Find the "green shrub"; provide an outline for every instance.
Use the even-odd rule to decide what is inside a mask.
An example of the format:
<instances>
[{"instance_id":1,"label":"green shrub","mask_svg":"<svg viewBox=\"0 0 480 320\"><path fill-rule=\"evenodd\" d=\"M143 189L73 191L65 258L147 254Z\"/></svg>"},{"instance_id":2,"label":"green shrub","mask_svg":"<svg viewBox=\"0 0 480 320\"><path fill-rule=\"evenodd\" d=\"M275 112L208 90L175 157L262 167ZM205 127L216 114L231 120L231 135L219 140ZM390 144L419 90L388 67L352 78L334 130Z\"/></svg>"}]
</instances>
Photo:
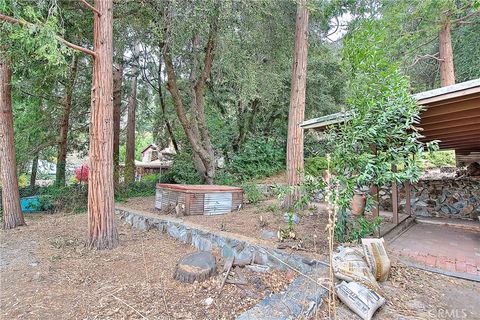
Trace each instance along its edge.
<instances>
[{"instance_id":1,"label":"green shrub","mask_svg":"<svg viewBox=\"0 0 480 320\"><path fill-rule=\"evenodd\" d=\"M87 210L87 185L83 184L72 185L63 187L59 187L54 185L43 187L37 187L31 188L29 187L20 189L20 193L21 197L38 196L40 203L38 210L43 211L56 211L75 212L79 212Z\"/></svg>"},{"instance_id":2,"label":"green shrub","mask_svg":"<svg viewBox=\"0 0 480 320\"><path fill-rule=\"evenodd\" d=\"M456 164L455 159L455 155L454 151L435 151L431 152L426 152L425 155L425 160L424 166L425 168L442 167L455 167Z\"/></svg>"},{"instance_id":3,"label":"green shrub","mask_svg":"<svg viewBox=\"0 0 480 320\"><path fill-rule=\"evenodd\" d=\"M316 157L307 158L305 161L305 173L308 175L316 177L320 177L322 176L324 171L328 168L328 163L326 158L321 156L314 156Z\"/></svg>"},{"instance_id":4,"label":"green shrub","mask_svg":"<svg viewBox=\"0 0 480 320\"><path fill-rule=\"evenodd\" d=\"M201 184L202 180L195 168L192 160L193 156L191 150L184 148L176 156L172 166L165 174L161 176L160 181L163 183L190 184Z\"/></svg>"},{"instance_id":5,"label":"green shrub","mask_svg":"<svg viewBox=\"0 0 480 320\"><path fill-rule=\"evenodd\" d=\"M358 241L363 238L367 236L372 235L375 230L379 227L384 217L377 216L373 220L369 220L363 216L359 216L359 217L349 222L348 227L349 231L346 240L348 242Z\"/></svg>"},{"instance_id":6,"label":"green shrub","mask_svg":"<svg viewBox=\"0 0 480 320\"><path fill-rule=\"evenodd\" d=\"M246 200L251 204L255 204L259 202L259 201L263 199L263 196L256 184L252 182L247 182L249 183L244 183L242 186Z\"/></svg>"},{"instance_id":7,"label":"green shrub","mask_svg":"<svg viewBox=\"0 0 480 320\"><path fill-rule=\"evenodd\" d=\"M127 186L124 186L115 192L115 197L116 201L123 201L129 198L134 197L150 196L155 194L156 185L159 181L159 174L155 173L142 176L141 181L136 181Z\"/></svg>"},{"instance_id":8,"label":"green shrub","mask_svg":"<svg viewBox=\"0 0 480 320\"><path fill-rule=\"evenodd\" d=\"M252 138L245 143L240 151L233 156L226 169L237 181L244 181L261 178L272 175L284 169L285 167L285 150L275 144L270 140L262 138Z\"/></svg>"}]
</instances>

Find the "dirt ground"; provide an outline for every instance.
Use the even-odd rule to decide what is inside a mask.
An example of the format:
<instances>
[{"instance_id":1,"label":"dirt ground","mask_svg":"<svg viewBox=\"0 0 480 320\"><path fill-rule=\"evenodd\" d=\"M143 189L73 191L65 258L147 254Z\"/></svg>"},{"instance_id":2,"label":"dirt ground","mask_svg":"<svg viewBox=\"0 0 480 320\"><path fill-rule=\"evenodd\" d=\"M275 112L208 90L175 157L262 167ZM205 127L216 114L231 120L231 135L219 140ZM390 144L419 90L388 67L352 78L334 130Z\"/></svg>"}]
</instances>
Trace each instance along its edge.
<instances>
[{"instance_id":1,"label":"dirt ground","mask_svg":"<svg viewBox=\"0 0 480 320\"><path fill-rule=\"evenodd\" d=\"M480 319L478 308L480 304L480 283L466 280L458 279L409 267L399 262L393 261L389 279L383 283L379 283L382 291L381 295L386 299L386 303L375 313L373 320L399 319L430 319L434 320L447 319ZM337 320L355 320L362 319L351 312L347 306L337 299ZM326 302L316 314L316 319L328 319L328 307Z\"/></svg>"},{"instance_id":2,"label":"dirt ground","mask_svg":"<svg viewBox=\"0 0 480 320\"><path fill-rule=\"evenodd\" d=\"M412 268L397 262L394 254L390 251L390 257L393 261L390 278L386 282L381 283L382 293L387 302L376 314L374 319L480 319L477 310L480 303L480 283L453 278ZM283 220L283 215L276 205L275 200L268 200L255 205L248 205L240 211L218 216L195 216L179 217L183 220L201 225L213 230L221 230L253 238L265 240L274 246L285 245L275 238L266 239L262 236L265 231L275 231L288 225ZM314 211L305 210L302 214L301 223L294 228L299 239L290 246L296 246L299 242L302 246L297 248L299 254L307 254L302 251L315 251L318 257L325 257L327 243L325 235L326 218L324 214ZM121 205L156 214L160 213L153 208L154 197L131 199ZM337 319L359 319L341 302L337 301L338 315ZM316 319L329 319L326 304L316 314ZM260 215L264 223L260 223Z\"/></svg>"},{"instance_id":3,"label":"dirt ground","mask_svg":"<svg viewBox=\"0 0 480 320\"><path fill-rule=\"evenodd\" d=\"M203 283L183 284L171 278L175 267L181 257L194 251L192 247L181 243L157 231L141 232L131 228L118 221L121 245L117 248L109 251L90 250L84 246L87 226L87 214L67 215L57 214L50 215L30 214L26 217L28 226L0 232L1 253L0 262L0 319L195 319L231 319L253 306L266 296L283 290L294 277L278 271L266 274L243 271L250 284L241 287L228 284L220 291L219 287L222 277L223 261L217 256L218 275ZM211 304L207 306L208 298L213 299Z\"/></svg>"},{"instance_id":4,"label":"dirt ground","mask_svg":"<svg viewBox=\"0 0 480 320\"><path fill-rule=\"evenodd\" d=\"M206 227L210 230L224 231L249 237L261 240L268 243L272 246L283 249L292 249L300 252L305 251L311 252L322 256L326 251L328 244L325 237L319 237L326 233L325 229L328 219L327 215L313 207L299 213L300 219L300 223L294 226L295 240L286 240L280 241L277 236L277 231L288 228L288 223L284 221L284 212L279 208L277 199L270 199L253 205L249 204L245 204L241 210L222 215L216 215L212 216L200 215L177 217L183 220L189 222ZM155 196L147 197L131 198L121 205L140 211L144 211L158 215L162 215L162 213L154 208L154 202Z\"/></svg>"}]
</instances>

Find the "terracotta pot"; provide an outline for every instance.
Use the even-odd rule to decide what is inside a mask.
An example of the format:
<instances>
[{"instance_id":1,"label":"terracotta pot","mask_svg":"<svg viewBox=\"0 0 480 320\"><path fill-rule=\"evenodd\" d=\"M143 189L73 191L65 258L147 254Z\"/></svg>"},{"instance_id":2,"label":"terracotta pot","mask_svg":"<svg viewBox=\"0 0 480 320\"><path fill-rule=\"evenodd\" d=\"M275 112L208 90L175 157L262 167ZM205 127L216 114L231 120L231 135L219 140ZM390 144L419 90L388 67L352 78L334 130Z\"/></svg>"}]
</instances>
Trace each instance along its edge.
<instances>
[{"instance_id":1,"label":"terracotta pot","mask_svg":"<svg viewBox=\"0 0 480 320\"><path fill-rule=\"evenodd\" d=\"M366 198L365 194L357 192L356 192L352 200L352 214L355 215L361 215L364 213L366 204Z\"/></svg>"}]
</instances>

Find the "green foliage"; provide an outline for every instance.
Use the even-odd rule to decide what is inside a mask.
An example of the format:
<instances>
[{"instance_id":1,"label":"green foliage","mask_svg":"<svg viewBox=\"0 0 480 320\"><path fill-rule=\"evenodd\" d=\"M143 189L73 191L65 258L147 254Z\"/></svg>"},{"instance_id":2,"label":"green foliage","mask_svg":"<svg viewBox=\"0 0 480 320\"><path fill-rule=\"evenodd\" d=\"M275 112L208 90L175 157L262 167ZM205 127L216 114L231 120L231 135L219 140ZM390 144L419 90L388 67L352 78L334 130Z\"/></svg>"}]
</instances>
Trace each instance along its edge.
<instances>
[{"instance_id":1,"label":"green foliage","mask_svg":"<svg viewBox=\"0 0 480 320\"><path fill-rule=\"evenodd\" d=\"M116 201L123 201L129 198L136 197L140 197L151 196L155 194L156 186L159 180L159 174L150 174L142 177L141 181L135 181L129 185L122 188L116 192L115 197Z\"/></svg>"},{"instance_id":2,"label":"green foliage","mask_svg":"<svg viewBox=\"0 0 480 320\"><path fill-rule=\"evenodd\" d=\"M297 192L301 195L294 202L290 209L297 212L305 209L319 191L325 187L321 176L319 177L309 175L305 175L303 183L299 186L279 186L276 188L277 196L277 200L282 204L287 195L294 192Z\"/></svg>"},{"instance_id":3,"label":"green foliage","mask_svg":"<svg viewBox=\"0 0 480 320\"><path fill-rule=\"evenodd\" d=\"M378 2L377 9L375 16L379 17L388 30L388 41L381 45L383 50L388 50L390 58L400 65L402 69L410 78L413 92L419 92L440 87L439 60L430 57L438 55L439 50L438 33L446 21L451 21L452 33L452 42L454 54L455 74L457 82L461 82L478 78L480 74L478 54L479 50L478 36L479 32L479 16L471 15L477 10L475 6L478 1L466 0L417 0L401 1L383 0ZM454 22L467 16L471 17L460 23Z\"/></svg>"},{"instance_id":4,"label":"green foliage","mask_svg":"<svg viewBox=\"0 0 480 320\"><path fill-rule=\"evenodd\" d=\"M455 161L455 155L454 151L432 151L434 152L429 152L425 153L425 161L423 166L426 168L445 167L455 167L456 162Z\"/></svg>"},{"instance_id":5,"label":"green foliage","mask_svg":"<svg viewBox=\"0 0 480 320\"><path fill-rule=\"evenodd\" d=\"M141 152L152 143L153 139L153 137L151 133L146 133L142 134L137 134L135 138L135 151L134 156L135 160L141 161L142 159L142 154ZM124 162L125 161L126 149L126 145L122 144L119 149L119 156L120 162Z\"/></svg>"},{"instance_id":6,"label":"green foliage","mask_svg":"<svg viewBox=\"0 0 480 320\"><path fill-rule=\"evenodd\" d=\"M364 21L360 28L345 40L344 49L345 66L353 76L350 86L350 92L347 102L351 116L349 120L339 128L327 130L327 139L331 153L334 172L341 186L339 204L340 215L337 225L337 235L345 234L347 212L355 191L373 185L381 186L393 181L400 183L404 181L416 182L421 174L419 163L423 160L425 145L419 141L421 135L416 127L419 122L420 107L411 94L408 80L394 63L389 60L387 53L383 50L387 36L385 28L377 21ZM430 144L428 149L434 149L436 145ZM398 171L392 170L393 166L397 167Z\"/></svg>"},{"instance_id":7,"label":"green foliage","mask_svg":"<svg viewBox=\"0 0 480 320\"><path fill-rule=\"evenodd\" d=\"M246 200L251 204L255 204L262 200L264 198L261 192L257 186L256 183L252 182L249 182L242 184L242 186Z\"/></svg>"},{"instance_id":8,"label":"green foliage","mask_svg":"<svg viewBox=\"0 0 480 320\"><path fill-rule=\"evenodd\" d=\"M376 217L372 220L367 219L363 216L360 216L353 220L354 221L349 221L349 224L347 232L347 236L343 238L341 234L339 234L340 240L343 242L350 242L359 241L360 239L373 234L373 233L380 225L384 217Z\"/></svg>"},{"instance_id":9,"label":"green foliage","mask_svg":"<svg viewBox=\"0 0 480 320\"><path fill-rule=\"evenodd\" d=\"M199 175L194 166L193 161L193 157L190 149L184 148L176 155L175 160L171 168L160 178L161 182L166 183L189 184L201 184L202 180Z\"/></svg>"},{"instance_id":10,"label":"green foliage","mask_svg":"<svg viewBox=\"0 0 480 320\"><path fill-rule=\"evenodd\" d=\"M20 190L21 197L38 196L39 198L42 210L70 212L82 212L87 210L87 186L83 184L79 184L77 185L73 185L62 187L55 186L39 187L32 188L28 187Z\"/></svg>"},{"instance_id":11,"label":"green foliage","mask_svg":"<svg viewBox=\"0 0 480 320\"><path fill-rule=\"evenodd\" d=\"M29 182L27 175L23 174L21 174L18 178L18 182L19 188L24 188L28 186Z\"/></svg>"},{"instance_id":12,"label":"green foliage","mask_svg":"<svg viewBox=\"0 0 480 320\"><path fill-rule=\"evenodd\" d=\"M309 175L317 177L321 177L326 169L328 168L328 163L326 158L321 156L316 156L309 158L305 159L305 173Z\"/></svg>"},{"instance_id":13,"label":"green foliage","mask_svg":"<svg viewBox=\"0 0 480 320\"><path fill-rule=\"evenodd\" d=\"M245 143L243 147L238 153L234 154L228 166L227 171L238 181L243 181L261 178L272 175L284 169L285 167L285 153L284 149L279 147L272 141L267 139L261 138L254 139L252 138Z\"/></svg>"}]
</instances>

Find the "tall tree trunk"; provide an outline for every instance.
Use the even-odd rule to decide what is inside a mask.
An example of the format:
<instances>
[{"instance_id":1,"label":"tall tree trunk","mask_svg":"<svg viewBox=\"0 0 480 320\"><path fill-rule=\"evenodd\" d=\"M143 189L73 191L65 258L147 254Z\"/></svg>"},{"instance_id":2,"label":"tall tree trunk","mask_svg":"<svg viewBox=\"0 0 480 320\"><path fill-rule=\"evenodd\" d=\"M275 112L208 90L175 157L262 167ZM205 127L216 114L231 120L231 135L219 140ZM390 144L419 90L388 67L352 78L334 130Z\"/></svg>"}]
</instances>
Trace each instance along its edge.
<instances>
[{"instance_id":1,"label":"tall tree trunk","mask_svg":"<svg viewBox=\"0 0 480 320\"><path fill-rule=\"evenodd\" d=\"M55 182L57 186L65 186L65 182L67 147L68 140L69 122L72 104L72 99L75 81L76 79L78 67L78 56L75 54L73 54L70 69L70 73L65 88L63 103L63 114L61 122L58 145L57 161L56 168L56 182Z\"/></svg>"},{"instance_id":2,"label":"tall tree trunk","mask_svg":"<svg viewBox=\"0 0 480 320\"><path fill-rule=\"evenodd\" d=\"M298 1L296 21L295 45L292 72L291 91L288 126L287 149L287 177L288 185L294 189L286 196L284 207L291 207L298 198L300 193L298 187L303 181L304 175L303 130L299 125L304 119L306 87L307 60L308 46L308 11L306 7L306 0Z\"/></svg>"},{"instance_id":3,"label":"tall tree trunk","mask_svg":"<svg viewBox=\"0 0 480 320\"><path fill-rule=\"evenodd\" d=\"M0 175L2 191L3 229L9 229L26 224L21 210L18 183L16 171L16 158L14 144L14 136L13 119L11 95L11 71L9 62L0 52Z\"/></svg>"},{"instance_id":4,"label":"tall tree trunk","mask_svg":"<svg viewBox=\"0 0 480 320\"><path fill-rule=\"evenodd\" d=\"M123 66L123 62L119 62L114 66L113 71L113 129L114 133L113 144L113 151L114 173L114 185L116 191L119 187L120 174L119 169L119 158L120 136L121 109L122 91Z\"/></svg>"},{"instance_id":5,"label":"tall tree trunk","mask_svg":"<svg viewBox=\"0 0 480 320\"><path fill-rule=\"evenodd\" d=\"M445 18L445 20L439 34L439 50L440 68L441 87L455 84L455 76L454 69L453 54L451 34L451 24L449 20Z\"/></svg>"},{"instance_id":6,"label":"tall tree trunk","mask_svg":"<svg viewBox=\"0 0 480 320\"><path fill-rule=\"evenodd\" d=\"M96 55L94 61L92 83L92 101L90 137L88 187L88 213L89 245L98 249L115 248L119 243L114 211L113 159L113 83L112 66L113 62L112 51L112 0L95 0L95 7L101 14L94 14L94 50Z\"/></svg>"},{"instance_id":7,"label":"tall tree trunk","mask_svg":"<svg viewBox=\"0 0 480 320\"><path fill-rule=\"evenodd\" d=\"M172 126L171 125L167 118L166 113L166 106L165 99L163 94L162 85L162 55L164 44L165 43L161 42L159 48L159 53L158 60L159 58L158 77L158 88L157 90L159 94L160 105L161 107L163 120L170 138L174 147L175 151L177 152L179 151L177 142L173 132Z\"/></svg>"},{"instance_id":8,"label":"tall tree trunk","mask_svg":"<svg viewBox=\"0 0 480 320\"><path fill-rule=\"evenodd\" d=\"M134 72L134 76L132 79L130 95L128 106L127 134L126 141L126 148L125 171L125 185L127 186L134 182L135 178L135 121L137 102L137 80L136 69Z\"/></svg>"},{"instance_id":9,"label":"tall tree trunk","mask_svg":"<svg viewBox=\"0 0 480 320\"><path fill-rule=\"evenodd\" d=\"M38 169L39 155L39 153L36 153L32 161L31 173L30 180L30 187L32 190L35 186Z\"/></svg>"}]
</instances>

